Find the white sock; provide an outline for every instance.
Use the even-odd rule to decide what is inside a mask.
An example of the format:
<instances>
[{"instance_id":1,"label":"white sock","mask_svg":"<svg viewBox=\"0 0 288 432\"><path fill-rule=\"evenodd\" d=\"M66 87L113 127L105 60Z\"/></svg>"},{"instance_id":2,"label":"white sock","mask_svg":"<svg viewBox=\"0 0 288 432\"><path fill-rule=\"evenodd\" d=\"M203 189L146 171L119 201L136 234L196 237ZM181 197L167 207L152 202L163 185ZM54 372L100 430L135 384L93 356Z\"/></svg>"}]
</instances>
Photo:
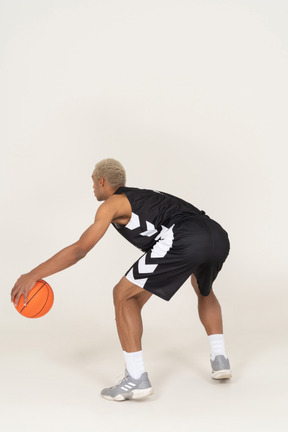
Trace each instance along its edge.
<instances>
[{"instance_id":1,"label":"white sock","mask_svg":"<svg viewBox=\"0 0 288 432\"><path fill-rule=\"evenodd\" d=\"M135 352L130 353L123 351L124 356L127 370L130 376L134 378L135 379L139 379L141 376L145 371L144 369L143 356L142 349L141 351Z\"/></svg>"},{"instance_id":2,"label":"white sock","mask_svg":"<svg viewBox=\"0 0 288 432\"><path fill-rule=\"evenodd\" d=\"M211 360L214 361L214 360L217 355L222 355L228 358L227 353L226 355L224 340L224 335L222 334L214 334L209 336L208 336L210 344L210 352Z\"/></svg>"}]
</instances>

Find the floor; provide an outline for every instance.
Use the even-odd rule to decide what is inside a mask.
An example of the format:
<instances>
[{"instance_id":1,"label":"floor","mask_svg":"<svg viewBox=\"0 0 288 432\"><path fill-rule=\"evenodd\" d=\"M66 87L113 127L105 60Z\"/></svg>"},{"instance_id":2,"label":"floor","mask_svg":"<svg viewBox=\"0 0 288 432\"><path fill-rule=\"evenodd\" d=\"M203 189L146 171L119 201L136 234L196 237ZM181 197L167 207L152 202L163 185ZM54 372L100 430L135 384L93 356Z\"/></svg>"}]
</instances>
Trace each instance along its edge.
<instances>
[{"instance_id":1,"label":"floor","mask_svg":"<svg viewBox=\"0 0 288 432\"><path fill-rule=\"evenodd\" d=\"M107 305L95 318L89 311L85 319L76 311L73 320L60 315L57 303L45 317L35 320L24 318L11 309L14 324L8 329L2 329L1 344L1 364L0 429L6 432L58 432L122 431L133 428L140 432L149 430L166 431L234 431L287 431L288 423L287 405L288 399L286 370L288 355L286 329L280 325L285 322L285 305L279 306L279 320L272 319L269 295L265 299L261 311L255 321L253 302L248 306L242 297L234 295L233 304L228 309L229 298L222 297L222 309L226 308L226 340L234 378L226 382L220 382L210 379L208 344L195 312L196 300L192 299L190 304L182 301L190 296L189 288L183 288L183 292L175 297L175 301L167 303L154 298L143 314L145 326L144 343L144 362L154 389L154 396L142 401L110 402L98 396L102 388L112 385L124 369L122 354L117 338L112 307ZM241 321L233 319L236 310L245 308ZM181 303L183 314L179 315Z\"/></svg>"}]
</instances>

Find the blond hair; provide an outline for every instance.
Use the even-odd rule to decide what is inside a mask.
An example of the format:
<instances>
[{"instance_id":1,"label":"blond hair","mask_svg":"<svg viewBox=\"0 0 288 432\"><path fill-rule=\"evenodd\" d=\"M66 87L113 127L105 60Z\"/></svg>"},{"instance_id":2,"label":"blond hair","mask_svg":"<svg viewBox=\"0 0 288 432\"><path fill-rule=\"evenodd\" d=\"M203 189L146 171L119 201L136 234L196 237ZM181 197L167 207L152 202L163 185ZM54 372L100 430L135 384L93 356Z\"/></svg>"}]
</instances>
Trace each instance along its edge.
<instances>
[{"instance_id":1,"label":"blond hair","mask_svg":"<svg viewBox=\"0 0 288 432\"><path fill-rule=\"evenodd\" d=\"M107 158L97 163L93 172L93 176L97 179L101 177L107 180L109 184L113 187L119 186L121 185L125 186L126 182L126 175L125 170L121 163L116 160L111 158Z\"/></svg>"}]
</instances>

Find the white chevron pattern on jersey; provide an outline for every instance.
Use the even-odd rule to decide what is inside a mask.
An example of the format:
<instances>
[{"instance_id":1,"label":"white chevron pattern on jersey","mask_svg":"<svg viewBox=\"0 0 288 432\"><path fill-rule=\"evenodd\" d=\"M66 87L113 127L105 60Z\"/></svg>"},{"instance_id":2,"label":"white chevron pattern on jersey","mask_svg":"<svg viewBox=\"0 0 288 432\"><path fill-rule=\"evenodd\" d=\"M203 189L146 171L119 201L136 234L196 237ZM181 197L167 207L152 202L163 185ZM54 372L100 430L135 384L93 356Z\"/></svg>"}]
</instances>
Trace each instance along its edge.
<instances>
[{"instance_id":1,"label":"white chevron pattern on jersey","mask_svg":"<svg viewBox=\"0 0 288 432\"><path fill-rule=\"evenodd\" d=\"M138 215L132 212L130 221L128 223L125 227L130 230L133 230L139 227L140 227L140 220Z\"/></svg>"},{"instance_id":2,"label":"white chevron pattern on jersey","mask_svg":"<svg viewBox=\"0 0 288 432\"><path fill-rule=\"evenodd\" d=\"M155 228L155 226L151 223L147 221L146 220L147 230L139 234L142 236L146 236L150 237L158 232Z\"/></svg>"},{"instance_id":3,"label":"white chevron pattern on jersey","mask_svg":"<svg viewBox=\"0 0 288 432\"><path fill-rule=\"evenodd\" d=\"M140 220L138 215L132 212L130 220L126 226L127 229L132 230L136 229L136 228L140 227ZM146 236L150 237L158 232L153 224L147 221L146 222L147 230L139 234L142 236Z\"/></svg>"}]
</instances>

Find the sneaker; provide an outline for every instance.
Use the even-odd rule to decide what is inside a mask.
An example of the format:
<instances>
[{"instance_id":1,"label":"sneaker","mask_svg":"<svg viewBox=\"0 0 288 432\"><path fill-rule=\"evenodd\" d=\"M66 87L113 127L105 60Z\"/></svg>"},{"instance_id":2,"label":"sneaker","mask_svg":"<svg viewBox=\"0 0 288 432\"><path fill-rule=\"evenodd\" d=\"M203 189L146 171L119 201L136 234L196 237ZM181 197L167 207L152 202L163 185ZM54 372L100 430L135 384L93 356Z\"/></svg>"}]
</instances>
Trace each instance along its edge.
<instances>
[{"instance_id":1,"label":"sneaker","mask_svg":"<svg viewBox=\"0 0 288 432\"><path fill-rule=\"evenodd\" d=\"M119 401L135 399L140 399L145 398L153 394L153 391L147 372L144 372L139 379L135 379L129 375L128 371L126 369L124 378L117 384L110 388L106 388L102 390L101 395L104 398L108 400Z\"/></svg>"},{"instance_id":2,"label":"sneaker","mask_svg":"<svg viewBox=\"0 0 288 432\"><path fill-rule=\"evenodd\" d=\"M228 379L232 377L230 366L229 359L222 355L217 355L214 360L210 360L212 369L212 378L215 379Z\"/></svg>"}]
</instances>

